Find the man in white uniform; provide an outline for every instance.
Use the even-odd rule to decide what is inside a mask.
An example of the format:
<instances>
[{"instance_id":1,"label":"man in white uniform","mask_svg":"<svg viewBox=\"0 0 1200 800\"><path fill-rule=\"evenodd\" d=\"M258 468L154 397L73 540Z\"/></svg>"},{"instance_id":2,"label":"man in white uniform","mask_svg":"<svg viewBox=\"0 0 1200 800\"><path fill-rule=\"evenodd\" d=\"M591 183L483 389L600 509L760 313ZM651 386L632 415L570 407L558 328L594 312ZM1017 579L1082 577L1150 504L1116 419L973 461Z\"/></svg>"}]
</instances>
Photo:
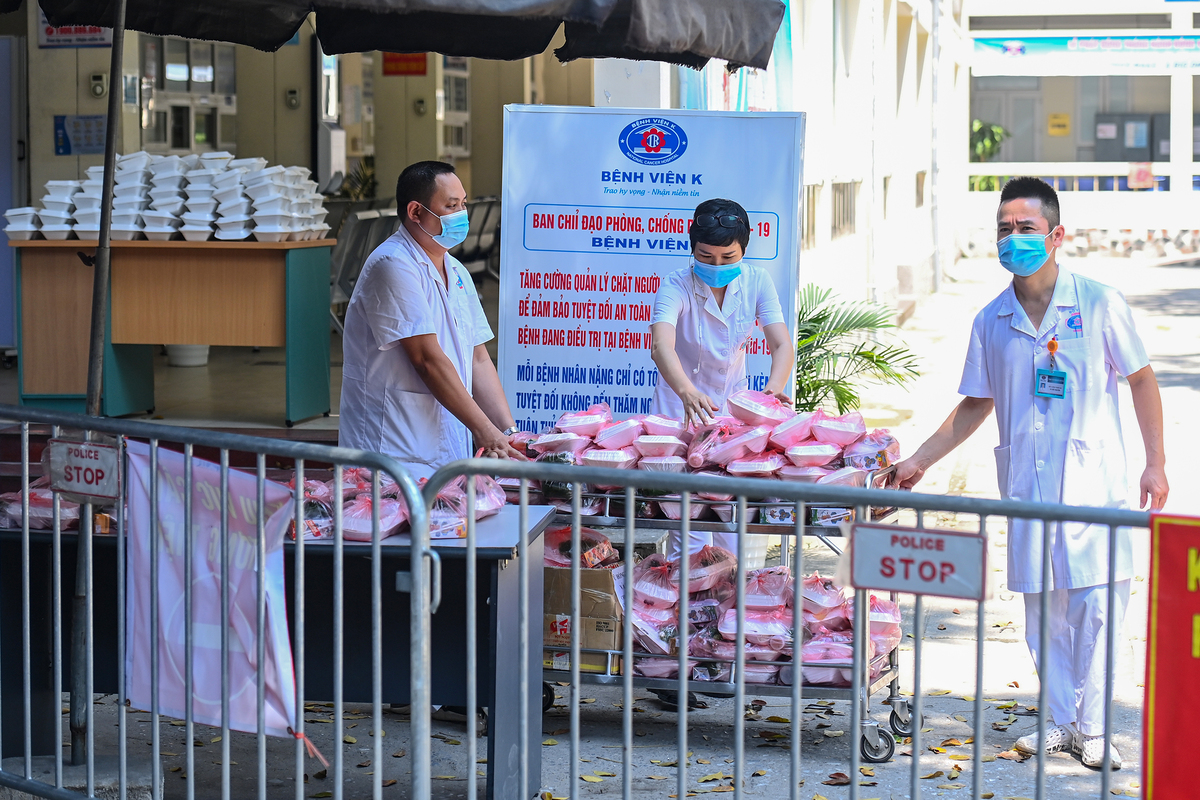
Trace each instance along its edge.
<instances>
[{"instance_id":1,"label":"man in white uniform","mask_svg":"<svg viewBox=\"0 0 1200 800\"><path fill-rule=\"evenodd\" d=\"M666 276L656 294L651 321L652 357L661 374L651 404L651 413L701 425L709 422L716 413L727 413L726 400L732 394L747 387L746 347L760 325L771 351L771 368L764 392L792 405L786 389L795 363L795 351L774 284L764 268L743 261L750 234L748 215L739 203L723 199L706 200L697 207L689 231L692 250L691 264ZM690 533L688 547L691 554L711 543L737 553L736 534ZM680 533L672 531L668 543L668 558L677 559L680 549Z\"/></svg>"},{"instance_id":2,"label":"man in white uniform","mask_svg":"<svg viewBox=\"0 0 1200 800\"><path fill-rule=\"evenodd\" d=\"M409 165L398 178L396 197L403 224L367 258L350 300L345 319L343 381L340 410L339 445L391 455L406 465L415 478L428 477L448 462L470 457L478 447L489 457L525 459L507 441L516 428L496 370L484 344L493 337L469 273L447 251L464 240L468 224L464 188L449 164L430 161Z\"/></svg>"},{"instance_id":3,"label":"man in white uniform","mask_svg":"<svg viewBox=\"0 0 1200 800\"><path fill-rule=\"evenodd\" d=\"M995 453L1000 494L1006 499L1118 508L1126 507L1126 466L1118 411L1117 376L1128 380L1145 448L1146 466L1140 479L1141 505L1161 509L1167 498L1161 402L1157 382L1123 296L1114 289L1061 268L1054 257L1065 236L1055 190L1035 177L1011 179L1003 189L996 221L1000 262L1015 275L1010 286L975 317L959 392L965 397L942 425L910 458L898 464L894 483L911 489L931 466L968 438L995 408L1001 441ZM1071 748L1088 767L1103 765L1106 624L1121 627L1129 596L1133 563L1128 530L1118 531L1116 552L1115 619L1107 620L1108 528L1077 523L1051 524L1051 584L1042 587L1043 523L1012 519L1008 539L1008 588L1025 594L1026 640L1048 690L1050 721L1045 747L1049 753ZM1050 590L1050 653L1040 654L1040 593ZM1015 743L1018 751L1035 754L1039 745L1036 731ZM1114 769L1122 765L1115 746L1110 751Z\"/></svg>"}]
</instances>

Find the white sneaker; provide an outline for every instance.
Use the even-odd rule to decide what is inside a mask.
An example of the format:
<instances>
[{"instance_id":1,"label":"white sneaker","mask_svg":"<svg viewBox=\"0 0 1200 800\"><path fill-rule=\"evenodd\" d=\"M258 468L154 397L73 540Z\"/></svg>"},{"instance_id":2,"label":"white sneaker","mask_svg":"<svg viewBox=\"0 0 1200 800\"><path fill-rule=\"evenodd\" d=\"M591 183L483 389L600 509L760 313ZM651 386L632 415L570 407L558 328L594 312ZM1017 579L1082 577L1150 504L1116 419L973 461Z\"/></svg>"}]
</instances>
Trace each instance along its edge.
<instances>
[{"instance_id":1,"label":"white sneaker","mask_svg":"<svg viewBox=\"0 0 1200 800\"><path fill-rule=\"evenodd\" d=\"M1104 736L1087 736L1078 734L1072 743L1072 751L1080 756L1082 762L1085 766L1096 769L1102 769L1104 758ZM1111 768L1115 770L1121 769L1123 764L1121 757L1115 746L1110 744L1109 752Z\"/></svg>"},{"instance_id":2,"label":"white sneaker","mask_svg":"<svg viewBox=\"0 0 1200 800\"><path fill-rule=\"evenodd\" d=\"M1077 734L1073 724L1067 725L1052 725L1047 727L1045 752L1049 754L1059 752L1072 747ZM1020 738L1013 747L1016 751L1030 755L1036 755L1038 751L1039 736L1037 730Z\"/></svg>"}]
</instances>

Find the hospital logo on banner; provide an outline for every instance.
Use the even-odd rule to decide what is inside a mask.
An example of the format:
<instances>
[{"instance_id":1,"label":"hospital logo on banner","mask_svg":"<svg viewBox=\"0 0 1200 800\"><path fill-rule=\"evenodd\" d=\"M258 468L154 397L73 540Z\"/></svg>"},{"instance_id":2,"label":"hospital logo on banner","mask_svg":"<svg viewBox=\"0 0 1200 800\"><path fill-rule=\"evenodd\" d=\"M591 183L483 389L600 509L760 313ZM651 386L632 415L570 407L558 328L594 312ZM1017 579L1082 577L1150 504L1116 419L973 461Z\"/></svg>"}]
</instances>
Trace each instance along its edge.
<instances>
[{"instance_id":1,"label":"hospital logo on banner","mask_svg":"<svg viewBox=\"0 0 1200 800\"><path fill-rule=\"evenodd\" d=\"M626 126L620 133L618 144L623 154L628 158L638 164L654 166L668 164L680 158L686 150L688 143L686 134L683 129L671 121L663 118L651 117L637 120Z\"/></svg>"}]
</instances>

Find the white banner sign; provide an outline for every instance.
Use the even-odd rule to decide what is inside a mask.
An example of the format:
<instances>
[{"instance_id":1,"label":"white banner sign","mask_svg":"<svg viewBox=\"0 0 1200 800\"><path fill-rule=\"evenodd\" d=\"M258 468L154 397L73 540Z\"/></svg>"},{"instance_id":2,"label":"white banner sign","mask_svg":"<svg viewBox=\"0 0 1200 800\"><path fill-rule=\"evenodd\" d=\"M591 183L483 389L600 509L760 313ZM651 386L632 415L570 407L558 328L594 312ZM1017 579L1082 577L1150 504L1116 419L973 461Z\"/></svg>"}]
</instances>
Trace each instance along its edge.
<instances>
[{"instance_id":1,"label":"white banner sign","mask_svg":"<svg viewBox=\"0 0 1200 800\"><path fill-rule=\"evenodd\" d=\"M47 459L52 490L90 498L115 499L119 494L119 453L117 447L111 445L51 439L47 444Z\"/></svg>"},{"instance_id":2,"label":"white banner sign","mask_svg":"<svg viewBox=\"0 0 1200 800\"><path fill-rule=\"evenodd\" d=\"M292 516L292 492L273 481L265 486L265 593L266 597L265 664L257 664L257 484L254 476L234 470L229 471L229 634L229 677L230 727L236 731L257 731L256 675L260 666L265 674L266 733L289 737L288 728L296 726L295 684L287 624L283 558L284 531ZM222 725L221 618L220 467L194 458L192 500L193 522L192 574L193 712L195 721L214 726ZM183 719L187 703L185 688L186 653L184 591L187 580L184 557L184 458L180 453L158 449L158 712ZM134 708L151 709L155 703L151 693L151 527L149 447L132 441L127 446L129 466L126 691Z\"/></svg>"},{"instance_id":3,"label":"white banner sign","mask_svg":"<svg viewBox=\"0 0 1200 800\"><path fill-rule=\"evenodd\" d=\"M795 336L804 128L804 114L511 106L505 108L503 226L498 365L508 401L521 429L539 432L564 412L607 401L617 418L647 413L659 376L650 356L649 324L655 293L664 277L688 264L690 249L688 226L696 206L706 199L725 198L739 202L749 213L752 230L746 258L764 267L776 284L785 318ZM764 388L771 363L761 328L747 347L750 388Z\"/></svg>"},{"instance_id":4,"label":"white banner sign","mask_svg":"<svg viewBox=\"0 0 1200 800\"><path fill-rule=\"evenodd\" d=\"M931 530L900 528L895 526L859 524L853 526L851 546L851 583L856 588L977 600L985 599L987 583L986 561L987 551L987 538L977 534Z\"/></svg>"},{"instance_id":5,"label":"white banner sign","mask_svg":"<svg viewBox=\"0 0 1200 800\"><path fill-rule=\"evenodd\" d=\"M1153 35L1149 36L1077 36L979 37L974 40L971 68L973 76L1089 76L1191 74L1200 71L1200 36Z\"/></svg>"}]
</instances>

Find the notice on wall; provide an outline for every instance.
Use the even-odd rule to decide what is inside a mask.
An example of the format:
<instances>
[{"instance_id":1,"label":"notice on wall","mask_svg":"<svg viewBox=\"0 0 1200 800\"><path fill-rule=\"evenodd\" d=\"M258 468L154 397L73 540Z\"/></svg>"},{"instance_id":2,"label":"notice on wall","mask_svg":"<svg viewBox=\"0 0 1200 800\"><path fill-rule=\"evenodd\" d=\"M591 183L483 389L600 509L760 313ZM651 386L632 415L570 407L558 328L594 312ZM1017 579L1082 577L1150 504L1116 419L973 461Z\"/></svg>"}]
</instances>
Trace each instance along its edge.
<instances>
[{"instance_id":1,"label":"notice on wall","mask_svg":"<svg viewBox=\"0 0 1200 800\"><path fill-rule=\"evenodd\" d=\"M107 115L55 115L54 120L54 145L55 155L91 155L104 153L107 124Z\"/></svg>"},{"instance_id":2,"label":"notice on wall","mask_svg":"<svg viewBox=\"0 0 1200 800\"><path fill-rule=\"evenodd\" d=\"M799 206L803 162L804 114L795 113L753 113L532 106L509 106L505 108L503 226L499 336L499 374L519 428L538 433L565 412L607 401L617 419L648 412L659 377L650 355L650 321L656 292L667 275L690 264L689 226L695 207L704 200L725 197L743 205L752 225L746 261L764 267L773 280L794 338L800 237ZM747 364L750 388L762 389L769 373L769 351L760 327L748 346Z\"/></svg>"},{"instance_id":3,"label":"notice on wall","mask_svg":"<svg viewBox=\"0 0 1200 800\"><path fill-rule=\"evenodd\" d=\"M386 76L425 76L427 72L427 55L423 53L397 53L383 52L382 74Z\"/></svg>"},{"instance_id":4,"label":"notice on wall","mask_svg":"<svg viewBox=\"0 0 1200 800\"><path fill-rule=\"evenodd\" d=\"M50 24L43 11L39 7L38 47L44 48L110 47L112 43L112 29L95 26L66 26L56 27Z\"/></svg>"},{"instance_id":5,"label":"notice on wall","mask_svg":"<svg viewBox=\"0 0 1200 800\"><path fill-rule=\"evenodd\" d=\"M1054 137L1065 137L1071 135L1070 118L1070 114L1066 113L1053 113L1048 115L1047 120L1048 135Z\"/></svg>"},{"instance_id":6,"label":"notice on wall","mask_svg":"<svg viewBox=\"0 0 1200 800\"><path fill-rule=\"evenodd\" d=\"M1194 692L1181 691L1181 687L1194 686L1200 679L1200 519L1155 514L1151 524L1148 623L1142 753L1142 797L1152 800L1191 796L1195 785L1178 766L1191 756L1187 741L1200 707Z\"/></svg>"}]
</instances>

